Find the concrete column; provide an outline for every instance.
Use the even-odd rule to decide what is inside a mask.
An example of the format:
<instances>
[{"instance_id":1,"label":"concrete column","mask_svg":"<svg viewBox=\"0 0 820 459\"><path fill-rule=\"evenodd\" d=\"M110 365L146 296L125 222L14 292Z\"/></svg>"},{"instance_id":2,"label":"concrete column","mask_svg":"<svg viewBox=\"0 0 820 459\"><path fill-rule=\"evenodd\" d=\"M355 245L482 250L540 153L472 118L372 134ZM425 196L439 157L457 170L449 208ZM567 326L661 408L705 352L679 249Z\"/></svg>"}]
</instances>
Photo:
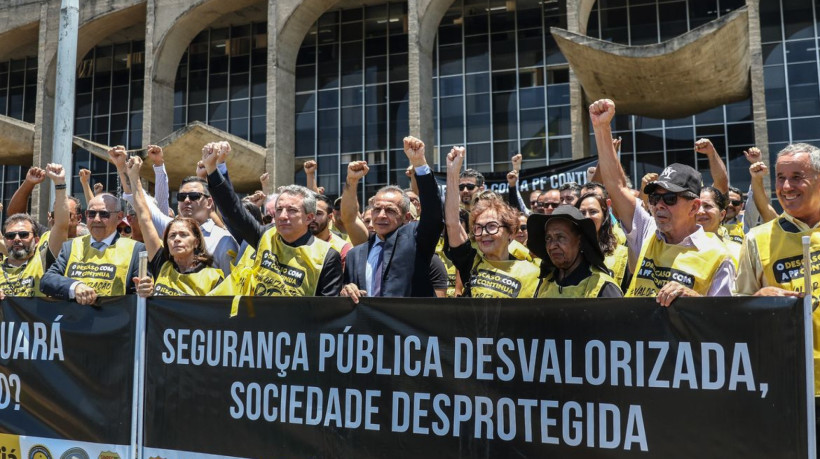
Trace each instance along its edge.
<instances>
[{"instance_id":1,"label":"concrete column","mask_svg":"<svg viewBox=\"0 0 820 459\"><path fill-rule=\"evenodd\" d=\"M426 44L435 42L434 37L422 37L421 16L421 5L419 0L408 0L408 66L409 88L409 134L419 138L429 145L435 145L435 131L433 123L433 92L432 47ZM427 162L432 165L436 163L435 148L426 148ZM437 32L436 27L426 33Z\"/></svg>"},{"instance_id":2,"label":"concrete column","mask_svg":"<svg viewBox=\"0 0 820 459\"><path fill-rule=\"evenodd\" d=\"M571 67L569 71L570 107L572 144L572 159L578 159L589 155L589 121L585 104L583 89ZM582 6L582 0L567 0L567 30L571 32L580 33L586 33L586 29L587 17L581 17L585 10Z\"/></svg>"},{"instance_id":3,"label":"concrete column","mask_svg":"<svg viewBox=\"0 0 820 459\"><path fill-rule=\"evenodd\" d=\"M51 148L53 136L54 98L53 87L49 89L48 74L49 63L56 58L58 42L59 18L59 2L53 3L51 8L48 2L42 5L40 9L40 23L38 41L38 65L34 139L32 165L42 167L51 161ZM31 213L38 221L43 222L47 221L47 215L50 205L50 186L37 186L34 191L31 200Z\"/></svg>"},{"instance_id":4,"label":"concrete column","mask_svg":"<svg viewBox=\"0 0 820 459\"><path fill-rule=\"evenodd\" d=\"M156 142L172 133L173 127L173 116L174 82L156 76L157 52L160 41L170 25L165 21L160 20L161 14L172 17L176 16L167 8L163 9L158 0L147 0L146 7L146 25L144 63L145 72L144 78L142 145L147 145Z\"/></svg>"},{"instance_id":5,"label":"concrete column","mask_svg":"<svg viewBox=\"0 0 820 459\"><path fill-rule=\"evenodd\" d=\"M765 89L760 28L760 9L759 0L747 0L749 33L749 48L751 60L750 72L751 82L752 105L756 146L761 150L764 158L769 158L767 123L767 116L765 98Z\"/></svg>"},{"instance_id":6,"label":"concrete column","mask_svg":"<svg viewBox=\"0 0 820 459\"><path fill-rule=\"evenodd\" d=\"M270 173L274 187L291 184L294 182L295 133L295 56L302 43L289 43L285 40L280 40L280 22L284 22L279 17L279 2L269 1L268 6L268 58L267 81L267 133L266 170ZM280 57L293 54L293 58L286 61ZM296 48L292 49L286 50L286 47Z\"/></svg>"}]
</instances>

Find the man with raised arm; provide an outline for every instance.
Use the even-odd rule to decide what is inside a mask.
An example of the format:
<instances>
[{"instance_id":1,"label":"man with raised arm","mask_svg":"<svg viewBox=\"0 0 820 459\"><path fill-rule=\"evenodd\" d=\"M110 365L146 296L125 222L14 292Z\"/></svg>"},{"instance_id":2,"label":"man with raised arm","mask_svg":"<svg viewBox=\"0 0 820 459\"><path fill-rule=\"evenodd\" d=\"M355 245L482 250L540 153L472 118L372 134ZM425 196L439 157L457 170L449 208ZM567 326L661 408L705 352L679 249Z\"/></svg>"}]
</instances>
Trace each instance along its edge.
<instances>
[{"instance_id":1,"label":"man with raised arm","mask_svg":"<svg viewBox=\"0 0 820 459\"><path fill-rule=\"evenodd\" d=\"M68 239L69 215L69 202L73 202L66 198L65 172L61 164L48 164L44 171L46 176L55 184L55 202L52 228L47 234L47 243L40 244L41 237L38 232L38 225L30 215L23 213L17 213L7 217L3 229L3 237L8 253L0 266L0 296L10 296L25 297L42 296L40 289L40 282L45 272L56 259L62 245Z\"/></svg>"},{"instance_id":2,"label":"man with raised arm","mask_svg":"<svg viewBox=\"0 0 820 459\"><path fill-rule=\"evenodd\" d=\"M210 145L203 149L202 161L207 173L208 186L224 219L240 232L242 237L255 251L248 251L239 263L243 268L237 267L232 274L232 282L226 281L212 293L225 295L240 294L249 294L257 296L337 296L342 286L342 266L340 254L327 242L316 238L310 231L309 226L314 221L316 212L316 194L307 188L296 185L290 185L280 188L275 202L274 215L275 227L269 228L261 225L243 206L240 199L217 168L219 145ZM246 286L245 291L222 290L237 287L237 276L246 276L241 281Z\"/></svg>"},{"instance_id":3,"label":"man with raised arm","mask_svg":"<svg viewBox=\"0 0 820 459\"><path fill-rule=\"evenodd\" d=\"M425 158L425 143L413 137L404 137L404 151L415 171L421 205L421 214L419 220L412 220L409 209L411 203L405 192L401 188L394 186L383 187L375 195L372 207L372 222L375 232L366 242L351 249L347 257L345 269L345 284L341 295L351 297L355 303L361 297L435 297L435 292L430 276L431 261L443 226L441 202L437 185ZM348 167L348 174L343 193L342 218L347 221L354 221L357 207L356 199L358 183L368 172L366 162L352 162Z\"/></svg>"},{"instance_id":4,"label":"man with raised arm","mask_svg":"<svg viewBox=\"0 0 820 459\"><path fill-rule=\"evenodd\" d=\"M683 296L730 296L734 285L735 269L728 252L717 236L708 234L695 221L700 204L701 175L691 167L676 163L670 165L661 172L656 180L649 183L643 191L648 194L652 215L645 210L628 187L612 141L610 122L615 114L615 103L604 98L590 105L589 110L599 154L599 170L615 211L621 220L626 231L629 250L629 266L634 275L626 296L639 297L655 297L660 305L668 306L677 298Z\"/></svg>"}]
</instances>

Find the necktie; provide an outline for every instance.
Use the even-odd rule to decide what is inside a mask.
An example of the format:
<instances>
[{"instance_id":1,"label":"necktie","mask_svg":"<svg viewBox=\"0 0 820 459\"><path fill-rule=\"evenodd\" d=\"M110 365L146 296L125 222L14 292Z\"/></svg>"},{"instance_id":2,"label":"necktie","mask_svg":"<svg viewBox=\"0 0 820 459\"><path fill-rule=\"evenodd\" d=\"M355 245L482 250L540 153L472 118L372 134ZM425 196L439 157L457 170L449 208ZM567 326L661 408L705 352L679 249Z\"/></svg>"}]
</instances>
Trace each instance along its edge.
<instances>
[{"instance_id":1,"label":"necktie","mask_svg":"<svg viewBox=\"0 0 820 459\"><path fill-rule=\"evenodd\" d=\"M104 251L106 247L106 244L103 242L99 242L95 241L91 243L91 245L92 247L99 251Z\"/></svg>"},{"instance_id":2,"label":"necktie","mask_svg":"<svg viewBox=\"0 0 820 459\"><path fill-rule=\"evenodd\" d=\"M374 250L378 250L377 261L374 267L373 272L373 278L371 282L372 287L372 291L369 296L376 297L381 296L381 288L383 272L383 242L379 242L374 245Z\"/></svg>"}]
</instances>

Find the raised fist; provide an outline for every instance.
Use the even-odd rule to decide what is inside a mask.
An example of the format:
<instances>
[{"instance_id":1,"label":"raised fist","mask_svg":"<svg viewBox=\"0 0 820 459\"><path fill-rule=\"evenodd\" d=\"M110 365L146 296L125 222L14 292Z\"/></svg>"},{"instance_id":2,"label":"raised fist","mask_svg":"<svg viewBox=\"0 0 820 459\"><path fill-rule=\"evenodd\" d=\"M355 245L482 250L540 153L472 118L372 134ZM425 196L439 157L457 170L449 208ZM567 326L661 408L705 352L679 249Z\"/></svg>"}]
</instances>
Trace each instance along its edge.
<instances>
[{"instance_id":1,"label":"raised fist","mask_svg":"<svg viewBox=\"0 0 820 459\"><path fill-rule=\"evenodd\" d=\"M98 182L94 184L93 188L93 192L95 196L100 194L104 192L104 186L102 182Z\"/></svg>"},{"instance_id":2,"label":"raised fist","mask_svg":"<svg viewBox=\"0 0 820 459\"><path fill-rule=\"evenodd\" d=\"M81 183L85 183L85 184L89 183L90 178L91 174L90 170L84 168L79 170L79 176Z\"/></svg>"},{"instance_id":3,"label":"raised fist","mask_svg":"<svg viewBox=\"0 0 820 459\"><path fill-rule=\"evenodd\" d=\"M112 163L114 163L118 170L124 168L127 160L128 156L127 152L124 147L120 145L121 146L116 146L108 150L108 156Z\"/></svg>"},{"instance_id":4,"label":"raised fist","mask_svg":"<svg viewBox=\"0 0 820 459\"><path fill-rule=\"evenodd\" d=\"M314 160L309 160L304 163L304 170L306 174L311 175L309 174L314 174L317 170L318 166L316 161Z\"/></svg>"},{"instance_id":5,"label":"raised fist","mask_svg":"<svg viewBox=\"0 0 820 459\"><path fill-rule=\"evenodd\" d=\"M154 145L149 145L147 151L147 155L155 166L159 166L164 164L164 156L162 148L158 146Z\"/></svg>"},{"instance_id":6,"label":"raised fist","mask_svg":"<svg viewBox=\"0 0 820 459\"><path fill-rule=\"evenodd\" d=\"M520 171L523 157L522 157L521 153L518 153L511 158L511 162L513 166L513 170L517 172L518 171Z\"/></svg>"},{"instance_id":7,"label":"raised fist","mask_svg":"<svg viewBox=\"0 0 820 459\"><path fill-rule=\"evenodd\" d=\"M513 189L516 185L518 178L519 173L515 170L508 172L507 177L507 181L510 188Z\"/></svg>"},{"instance_id":8,"label":"raised fist","mask_svg":"<svg viewBox=\"0 0 820 459\"><path fill-rule=\"evenodd\" d=\"M45 172L49 179L57 185L61 185L65 183L65 170L61 164L49 163L46 167Z\"/></svg>"},{"instance_id":9,"label":"raised fist","mask_svg":"<svg viewBox=\"0 0 820 459\"><path fill-rule=\"evenodd\" d=\"M768 173L768 168L764 162L760 161L750 165L749 171L753 180L758 180L762 181Z\"/></svg>"},{"instance_id":10,"label":"raised fist","mask_svg":"<svg viewBox=\"0 0 820 459\"><path fill-rule=\"evenodd\" d=\"M743 152L749 162L752 164L762 161L762 153L760 149L756 147L751 147L747 150Z\"/></svg>"},{"instance_id":11,"label":"raised fist","mask_svg":"<svg viewBox=\"0 0 820 459\"><path fill-rule=\"evenodd\" d=\"M206 180L208 174L203 161L198 161L195 173L198 177L204 180Z\"/></svg>"},{"instance_id":12,"label":"raised fist","mask_svg":"<svg viewBox=\"0 0 820 459\"><path fill-rule=\"evenodd\" d=\"M215 143L214 148L216 149L217 159L217 163L225 163L227 159L228 155L231 151L231 147L228 141L222 141Z\"/></svg>"},{"instance_id":13,"label":"raised fist","mask_svg":"<svg viewBox=\"0 0 820 459\"><path fill-rule=\"evenodd\" d=\"M589 106L589 115L594 127L598 128L603 127L608 127L615 114L615 105L613 101L608 99L600 99Z\"/></svg>"},{"instance_id":14,"label":"raised fist","mask_svg":"<svg viewBox=\"0 0 820 459\"><path fill-rule=\"evenodd\" d=\"M403 138L404 147L404 151L410 162L413 167L419 167L426 164L425 149L425 144L420 140L411 136Z\"/></svg>"},{"instance_id":15,"label":"raised fist","mask_svg":"<svg viewBox=\"0 0 820 459\"><path fill-rule=\"evenodd\" d=\"M348 168L347 179L348 183L361 181L359 180L366 176L369 171L369 168L366 161L353 161L349 163Z\"/></svg>"},{"instance_id":16,"label":"raised fist","mask_svg":"<svg viewBox=\"0 0 820 459\"><path fill-rule=\"evenodd\" d=\"M35 185L43 182L46 178L46 174L44 170L38 167L31 167L28 171L26 175L25 181L31 183Z\"/></svg>"},{"instance_id":17,"label":"raised fist","mask_svg":"<svg viewBox=\"0 0 820 459\"><path fill-rule=\"evenodd\" d=\"M448 171L460 172L466 155L466 149L461 146L454 146L448 154L446 159Z\"/></svg>"},{"instance_id":18,"label":"raised fist","mask_svg":"<svg viewBox=\"0 0 820 459\"><path fill-rule=\"evenodd\" d=\"M695 151L699 153L708 155L717 154L717 152L714 147L710 140L705 138L700 138L702 139L697 140L695 144Z\"/></svg>"}]
</instances>

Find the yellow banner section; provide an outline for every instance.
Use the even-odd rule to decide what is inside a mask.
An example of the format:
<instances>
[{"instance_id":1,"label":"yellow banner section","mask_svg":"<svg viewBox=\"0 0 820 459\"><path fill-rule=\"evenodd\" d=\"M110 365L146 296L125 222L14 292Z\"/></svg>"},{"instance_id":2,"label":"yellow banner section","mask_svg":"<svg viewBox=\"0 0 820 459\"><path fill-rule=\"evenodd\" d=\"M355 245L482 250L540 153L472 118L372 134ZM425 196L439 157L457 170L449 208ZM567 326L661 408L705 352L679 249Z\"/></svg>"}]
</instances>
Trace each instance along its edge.
<instances>
[{"instance_id":1,"label":"yellow banner section","mask_svg":"<svg viewBox=\"0 0 820 459\"><path fill-rule=\"evenodd\" d=\"M15 435L5 434L0 434L0 457L6 457L10 458L13 455L19 458L23 457L20 446L19 436Z\"/></svg>"}]
</instances>

